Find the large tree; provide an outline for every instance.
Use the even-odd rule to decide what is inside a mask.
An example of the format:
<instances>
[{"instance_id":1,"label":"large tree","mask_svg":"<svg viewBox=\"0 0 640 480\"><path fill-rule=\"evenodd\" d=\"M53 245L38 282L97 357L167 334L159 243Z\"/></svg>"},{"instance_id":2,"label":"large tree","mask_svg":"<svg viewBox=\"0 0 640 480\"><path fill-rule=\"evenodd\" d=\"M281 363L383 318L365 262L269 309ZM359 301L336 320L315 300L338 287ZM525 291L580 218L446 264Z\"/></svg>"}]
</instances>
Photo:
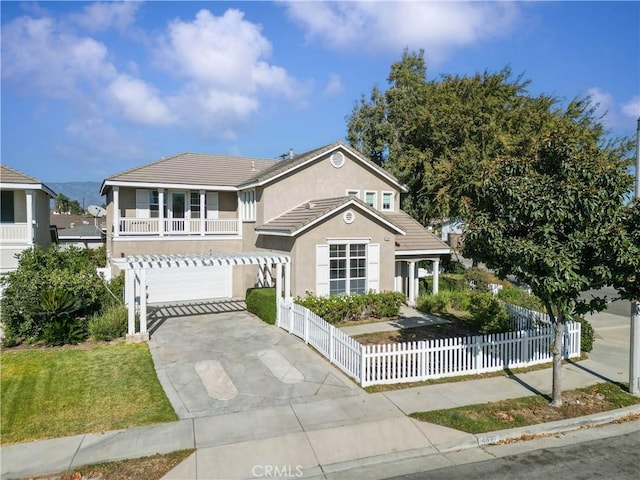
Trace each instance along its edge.
<instances>
[{"instance_id":1,"label":"large tree","mask_svg":"<svg viewBox=\"0 0 640 480\"><path fill-rule=\"evenodd\" d=\"M561 368L565 323L577 314L605 308L604 298L594 298L588 302L581 299L580 293L619 281L626 275L627 283L635 275L631 268L635 260L612 253L611 244L620 245L614 252L621 253L624 245L629 245L629 232L638 232L625 201L633 181L628 172L630 143L624 140L608 142L601 124L592 116L593 110L588 102L573 102L563 114L549 119L537 136L530 154L522 156L507 155L498 157L489 163L475 201L469 210L464 250L465 255L485 263L501 277L512 276L530 285L533 293L542 300L555 328L555 339L553 347L553 382L552 405L561 406ZM619 268L621 264L627 265L624 276Z\"/></svg>"},{"instance_id":2,"label":"large tree","mask_svg":"<svg viewBox=\"0 0 640 480\"><path fill-rule=\"evenodd\" d=\"M388 79L389 87L384 93L375 85L369 98L362 97L348 117L348 142L395 174L411 189L403 207L425 224L432 218L463 216L465 205L474 201L486 164L499 156L513 155L520 156L531 151L532 141L549 116L556 99L545 95L533 96L527 90L529 81L513 76L509 68L493 73L487 71L470 76L448 75L429 81L422 51L413 54L405 50L401 60L393 64Z\"/></svg>"}]
</instances>

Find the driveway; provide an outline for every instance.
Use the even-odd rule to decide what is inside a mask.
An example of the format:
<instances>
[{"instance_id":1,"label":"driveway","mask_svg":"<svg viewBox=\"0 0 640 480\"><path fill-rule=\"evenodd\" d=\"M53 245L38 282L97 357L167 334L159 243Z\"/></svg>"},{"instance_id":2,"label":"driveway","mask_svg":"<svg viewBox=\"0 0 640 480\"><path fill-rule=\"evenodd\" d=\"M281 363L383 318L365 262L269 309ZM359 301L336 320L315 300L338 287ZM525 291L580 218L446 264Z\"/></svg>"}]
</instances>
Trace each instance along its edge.
<instances>
[{"instance_id":1,"label":"driveway","mask_svg":"<svg viewBox=\"0 0 640 480\"><path fill-rule=\"evenodd\" d=\"M366 394L346 376L300 340L275 326L268 325L242 308L242 303L171 306L157 310L151 315L157 319L150 326L151 336L149 344L158 377L180 419L224 414L308 402Z\"/></svg>"}]
</instances>

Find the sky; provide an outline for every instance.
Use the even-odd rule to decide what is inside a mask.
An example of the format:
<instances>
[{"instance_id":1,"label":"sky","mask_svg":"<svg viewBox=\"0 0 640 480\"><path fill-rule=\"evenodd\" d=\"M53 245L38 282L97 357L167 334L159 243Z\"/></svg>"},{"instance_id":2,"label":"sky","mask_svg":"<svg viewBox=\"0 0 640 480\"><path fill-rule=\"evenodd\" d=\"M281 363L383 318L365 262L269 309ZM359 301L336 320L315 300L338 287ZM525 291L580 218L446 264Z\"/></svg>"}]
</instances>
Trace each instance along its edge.
<instances>
[{"instance_id":1,"label":"sky","mask_svg":"<svg viewBox=\"0 0 640 480\"><path fill-rule=\"evenodd\" d=\"M98 181L124 170L186 151L276 159L291 148L298 154L346 138L346 118L362 95L368 95L375 84L386 90L391 63L400 60L403 50L418 51L424 48L428 79L436 79L443 74L471 75L485 71L499 71L505 66L531 80L531 94L548 93L566 102L577 96L590 96L597 104L612 135L634 135L640 110L640 2L296 2L1 2L1 162L46 182Z\"/></svg>"}]
</instances>

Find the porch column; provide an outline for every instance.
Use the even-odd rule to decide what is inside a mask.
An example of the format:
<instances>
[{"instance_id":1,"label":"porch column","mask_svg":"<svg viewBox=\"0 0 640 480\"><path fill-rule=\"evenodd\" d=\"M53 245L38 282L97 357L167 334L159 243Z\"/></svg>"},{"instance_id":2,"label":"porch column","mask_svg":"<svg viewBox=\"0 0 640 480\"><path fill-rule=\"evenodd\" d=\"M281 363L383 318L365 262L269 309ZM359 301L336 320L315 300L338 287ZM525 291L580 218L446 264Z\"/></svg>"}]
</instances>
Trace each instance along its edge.
<instances>
[{"instance_id":1,"label":"porch column","mask_svg":"<svg viewBox=\"0 0 640 480\"><path fill-rule=\"evenodd\" d=\"M119 186L113 186L113 237L119 237L120 223L119 195Z\"/></svg>"},{"instance_id":2,"label":"porch column","mask_svg":"<svg viewBox=\"0 0 640 480\"><path fill-rule=\"evenodd\" d=\"M26 214L28 243L32 246L35 242L34 215L34 199L33 190L29 189L25 191L26 199Z\"/></svg>"},{"instance_id":3,"label":"porch column","mask_svg":"<svg viewBox=\"0 0 640 480\"><path fill-rule=\"evenodd\" d=\"M291 273L291 264L289 263L285 263L284 266L284 297L286 301L289 301L291 297L290 279Z\"/></svg>"},{"instance_id":4,"label":"porch column","mask_svg":"<svg viewBox=\"0 0 640 480\"><path fill-rule=\"evenodd\" d=\"M147 305L146 282L146 268L142 268L139 272L139 295L140 313L139 311L140 319L140 332L144 339L148 340L147 323Z\"/></svg>"},{"instance_id":5,"label":"porch column","mask_svg":"<svg viewBox=\"0 0 640 480\"><path fill-rule=\"evenodd\" d=\"M280 318L280 301L282 294L282 264L278 263L276 265L276 280L275 284L276 292L276 315L277 323L279 326Z\"/></svg>"},{"instance_id":6,"label":"porch column","mask_svg":"<svg viewBox=\"0 0 640 480\"><path fill-rule=\"evenodd\" d=\"M204 190L199 190L199 195L200 217L200 235L204 237L206 230L206 198Z\"/></svg>"},{"instance_id":7,"label":"porch column","mask_svg":"<svg viewBox=\"0 0 640 480\"><path fill-rule=\"evenodd\" d=\"M159 236L164 236L165 230L164 212L165 196L165 189L158 189L158 228Z\"/></svg>"},{"instance_id":8,"label":"porch column","mask_svg":"<svg viewBox=\"0 0 640 480\"><path fill-rule=\"evenodd\" d=\"M125 302L127 306L128 310L128 336L135 335L135 273L132 269L128 268L125 271Z\"/></svg>"},{"instance_id":9,"label":"porch column","mask_svg":"<svg viewBox=\"0 0 640 480\"><path fill-rule=\"evenodd\" d=\"M432 292L434 295L439 293L439 257L438 259L432 261L433 278L432 276L433 280Z\"/></svg>"},{"instance_id":10,"label":"porch column","mask_svg":"<svg viewBox=\"0 0 640 480\"><path fill-rule=\"evenodd\" d=\"M413 261L408 263L408 283L409 291L408 306L415 306L416 292L415 288L416 284L414 280L416 271L415 267L417 263Z\"/></svg>"}]
</instances>

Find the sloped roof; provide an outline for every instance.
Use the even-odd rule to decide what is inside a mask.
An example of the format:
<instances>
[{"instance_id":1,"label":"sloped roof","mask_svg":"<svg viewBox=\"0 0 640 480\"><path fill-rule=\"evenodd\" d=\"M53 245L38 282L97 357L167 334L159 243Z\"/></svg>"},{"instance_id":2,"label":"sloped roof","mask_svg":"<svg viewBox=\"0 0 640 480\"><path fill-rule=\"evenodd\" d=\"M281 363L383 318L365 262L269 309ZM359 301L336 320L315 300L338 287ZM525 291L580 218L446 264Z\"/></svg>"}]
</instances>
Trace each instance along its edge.
<instances>
[{"instance_id":1,"label":"sloped roof","mask_svg":"<svg viewBox=\"0 0 640 480\"><path fill-rule=\"evenodd\" d=\"M102 188L103 192L106 185L123 182L128 183L149 183L233 187L246 182L257 174L278 162L277 160L268 160L255 158L210 154L190 153L186 152L125 171L106 178Z\"/></svg>"},{"instance_id":2,"label":"sloped roof","mask_svg":"<svg viewBox=\"0 0 640 480\"><path fill-rule=\"evenodd\" d=\"M99 228L92 224L88 225L82 224L72 227L74 228L65 228L57 230L58 238L101 238L106 234Z\"/></svg>"},{"instance_id":3,"label":"sloped roof","mask_svg":"<svg viewBox=\"0 0 640 480\"><path fill-rule=\"evenodd\" d=\"M304 230L323 220L325 218L339 210L351 205L367 212L385 223L393 230L399 233L403 233L403 230L383 216L379 212L357 198L352 196L343 196L334 198L313 200L305 203L262 225L255 229L257 233L276 235L295 236Z\"/></svg>"},{"instance_id":4,"label":"sloped roof","mask_svg":"<svg viewBox=\"0 0 640 480\"><path fill-rule=\"evenodd\" d=\"M403 191L408 191L407 187L400 182L396 177L365 157L356 150L340 141L296 155L293 158L279 161L275 163L270 167L255 175L240 187L248 187L256 184L260 185L268 182L313 160L324 154L340 148L347 151L366 166L394 183Z\"/></svg>"},{"instance_id":5,"label":"sloped roof","mask_svg":"<svg viewBox=\"0 0 640 480\"><path fill-rule=\"evenodd\" d=\"M445 254L450 251L450 247L431 232L427 231L421 224L404 211L396 212L384 212L386 217L405 231L406 235L396 235L395 239L396 245L396 252L406 252L410 255L410 252L428 252L435 251L440 252L446 250Z\"/></svg>"},{"instance_id":6,"label":"sloped roof","mask_svg":"<svg viewBox=\"0 0 640 480\"><path fill-rule=\"evenodd\" d=\"M0 164L0 184L14 184L33 185L34 188L42 190L53 198L57 195L55 193L39 179L29 176L17 170L7 166L8 165Z\"/></svg>"}]
</instances>

